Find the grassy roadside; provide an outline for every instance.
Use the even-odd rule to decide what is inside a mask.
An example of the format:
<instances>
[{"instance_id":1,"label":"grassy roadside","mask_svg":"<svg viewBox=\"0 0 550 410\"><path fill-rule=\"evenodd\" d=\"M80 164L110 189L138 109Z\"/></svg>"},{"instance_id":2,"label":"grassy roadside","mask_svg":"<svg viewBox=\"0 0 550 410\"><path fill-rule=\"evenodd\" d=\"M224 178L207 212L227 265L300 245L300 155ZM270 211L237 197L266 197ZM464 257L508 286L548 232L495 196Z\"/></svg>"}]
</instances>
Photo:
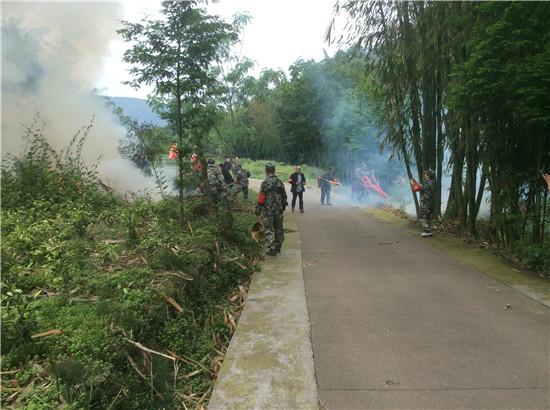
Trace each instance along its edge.
<instances>
[{"instance_id":1,"label":"grassy roadside","mask_svg":"<svg viewBox=\"0 0 550 410\"><path fill-rule=\"evenodd\" d=\"M263 180L265 177L265 163L270 162L275 163L277 176L285 182L291 174L295 172L295 166L291 164L288 164L275 161L263 160L252 160L244 158L240 158L241 165L251 173L250 179L251 178ZM319 168L303 164L302 167L302 171L306 178L308 185L315 185L317 177L323 174L325 171ZM174 161L165 160L163 163L163 168L169 171L175 176L177 163ZM224 162L224 158L215 158L217 164Z\"/></svg>"},{"instance_id":2,"label":"grassy roadside","mask_svg":"<svg viewBox=\"0 0 550 410\"><path fill-rule=\"evenodd\" d=\"M1 396L3 408L32 409L66 408L71 409L102 408L116 409L183 408L202 408L206 403L244 301L245 287L257 263L258 245L250 238L249 229L255 219L251 204L236 203L231 210L221 207L216 216L208 216L203 199L186 201L184 228L177 223L177 202L173 197L158 202L143 198L128 202L103 188L90 169L86 168L72 150L58 154L38 135L24 159L2 165L2 330L2 367Z\"/></svg>"},{"instance_id":3,"label":"grassy roadside","mask_svg":"<svg viewBox=\"0 0 550 410\"><path fill-rule=\"evenodd\" d=\"M537 274L517 268L507 261L474 244L468 244L452 234L444 233L438 233L427 240L429 244L445 252L451 256L508 286L509 286L537 301L550 307L550 281L539 277ZM392 224L417 237L420 231L419 227L408 220L382 209L374 208L364 208L365 212L378 219Z\"/></svg>"},{"instance_id":4,"label":"grassy roadside","mask_svg":"<svg viewBox=\"0 0 550 410\"><path fill-rule=\"evenodd\" d=\"M251 173L251 178L261 179L265 179L265 164L271 161L265 160L258 160L254 161L249 159L241 159L241 165ZM319 168L307 165L302 165L302 171L306 178L308 185L312 185L316 183L316 178L324 173L324 170ZM295 172L295 165L272 161L276 167L276 173L281 180L286 181L291 174Z\"/></svg>"}]
</instances>

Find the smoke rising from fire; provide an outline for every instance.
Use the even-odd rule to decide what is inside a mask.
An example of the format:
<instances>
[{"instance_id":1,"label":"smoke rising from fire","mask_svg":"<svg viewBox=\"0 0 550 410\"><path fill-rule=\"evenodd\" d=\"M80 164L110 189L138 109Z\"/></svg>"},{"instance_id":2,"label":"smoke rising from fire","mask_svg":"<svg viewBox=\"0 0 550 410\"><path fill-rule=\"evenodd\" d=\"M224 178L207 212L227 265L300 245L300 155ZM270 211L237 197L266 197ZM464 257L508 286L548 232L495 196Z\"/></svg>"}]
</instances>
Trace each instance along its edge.
<instances>
[{"instance_id":1,"label":"smoke rising from fire","mask_svg":"<svg viewBox=\"0 0 550 410\"><path fill-rule=\"evenodd\" d=\"M94 119L94 123L83 150L83 158L89 165L98 161L99 176L109 185L120 192L149 188L151 184L130 162L122 159L118 152L118 142L126 133L106 107L101 97L92 94L93 84L99 74L103 57L107 53L110 41L115 38L122 12L122 3L10 3L2 4L2 155L9 154L20 155L24 149L25 125L30 125L37 114L46 124L44 133L53 147L57 149L65 147L77 131Z\"/></svg>"}]
</instances>

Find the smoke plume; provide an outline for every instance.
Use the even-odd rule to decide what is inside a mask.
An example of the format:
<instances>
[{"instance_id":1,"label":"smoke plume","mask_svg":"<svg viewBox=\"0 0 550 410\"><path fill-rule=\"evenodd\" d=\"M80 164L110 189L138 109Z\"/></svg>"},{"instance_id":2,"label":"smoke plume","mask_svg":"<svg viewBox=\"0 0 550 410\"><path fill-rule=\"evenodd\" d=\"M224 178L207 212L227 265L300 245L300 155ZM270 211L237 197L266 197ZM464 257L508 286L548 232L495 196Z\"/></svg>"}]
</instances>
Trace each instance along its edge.
<instances>
[{"instance_id":1,"label":"smoke plume","mask_svg":"<svg viewBox=\"0 0 550 410\"><path fill-rule=\"evenodd\" d=\"M2 156L6 154L20 155L24 150L25 125L30 125L37 114L46 124L44 133L53 147L57 149L65 147L77 131L94 119L94 123L83 150L83 158L89 165L98 161L99 176L109 185L120 192L149 188L151 184L130 162L122 159L118 152L118 142L126 133L106 107L101 98L92 93L93 85L99 74L102 58L106 55L110 41L115 38L122 12L122 3L22 3L8 2L2 4Z\"/></svg>"}]
</instances>

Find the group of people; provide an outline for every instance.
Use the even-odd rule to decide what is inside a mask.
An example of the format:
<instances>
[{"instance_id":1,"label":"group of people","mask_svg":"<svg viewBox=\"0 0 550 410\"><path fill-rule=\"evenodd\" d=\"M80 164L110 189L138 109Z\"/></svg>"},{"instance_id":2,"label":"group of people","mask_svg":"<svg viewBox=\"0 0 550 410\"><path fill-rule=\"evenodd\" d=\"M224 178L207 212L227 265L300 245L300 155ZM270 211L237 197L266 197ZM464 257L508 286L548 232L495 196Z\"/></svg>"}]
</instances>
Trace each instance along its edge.
<instances>
[{"instance_id":1,"label":"group of people","mask_svg":"<svg viewBox=\"0 0 550 410\"><path fill-rule=\"evenodd\" d=\"M294 173L290 175L288 182L291 186L292 200L292 212L294 212L297 199L299 200L299 206L300 214L304 212L303 194L305 191L306 180L305 176L301 171L301 165L296 165ZM327 172L317 178L317 184L321 191L321 197L320 199L321 205L331 205L330 198L331 189L332 185L338 185L340 184L335 177L335 171L331 167Z\"/></svg>"},{"instance_id":2,"label":"group of people","mask_svg":"<svg viewBox=\"0 0 550 410\"><path fill-rule=\"evenodd\" d=\"M358 202L362 202L367 198L369 194L368 189L365 185L365 176L373 184L379 185L378 183L374 169L368 169L367 164L363 162L355 169L352 184L352 199Z\"/></svg>"},{"instance_id":3,"label":"group of people","mask_svg":"<svg viewBox=\"0 0 550 410\"><path fill-rule=\"evenodd\" d=\"M218 202L230 196L235 196L242 192L244 201L248 201L250 172L242 167L239 157L235 157L234 159L228 158L217 166L214 159L207 160L207 175L211 193L215 202ZM234 170L234 177L231 171Z\"/></svg>"},{"instance_id":4,"label":"group of people","mask_svg":"<svg viewBox=\"0 0 550 410\"><path fill-rule=\"evenodd\" d=\"M250 172L242 167L239 156L236 156L232 159L227 157L225 161L217 165L215 159L208 159L207 164L207 173L208 181L211 193L215 202L218 202L229 197L233 197L242 192L243 198L246 202L248 200ZM194 172L199 178L201 171L201 164L200 160L196 154L192 154L190 160ZM179 158L180 153L177 146L177 143L173 143L170 148L168 156L169 160L175 160ZM202 194L202 190L198 188L193 191L193 194Z\"/></svg>"},{"instance_id":5,"label":"group of people","mask_svg":"<svg viewBox=\"0 0 550 410\"><path fill-rule=\"evenodd\" d=\"M264 227L264 234L263 241L266 254L273 256L279 254L284 240L283 221L283 214L288 204L286 190L283 183L275 174L275 164L267 163L265 167L266 177L261 185L256 206L256 214ZM211 193L215 202L219 202L242 192L244 200L248 200L250 172L243 168L238 157L228 158L223 162L217 165L215 159L208 159L207 164L207 176ZM427 170L422 174L423 181L421 185L411 177L410 181L413 191L420 193L420 213L419 218L423 228L422 237L431 236L431 219L435 205L435 176L433 171ZM297 201L300 213L304 213L304 206L303 195L306 189L306 178L299 164L287 181L291 186L290 190L292 194L291 208L294 213ZM322 205L331 205L331 193L332 185L339 185L334 169L330 169L316 179L321 192L320 201ZM356 170L354 181L356 199L361 200L364 194L363 180L366 175L372 183L377 183L374 171L368 169L363 162ZM196 155L192 155L191 161L196 172L200 172L200 162ZM358 183L361 182L361 190Z\"/></svg>"},{"instance_id":6,"label":"group of people","mask_svg":"<svg viewBox=\"0 0 550 410\"><path fill-rule=\"evenodd\" d=\"M256 207L256 213L258 220L264 227L264 236L263 238L264 250L267 255L274 256L281 252L281 247L284 241L283 218L283 213L288 205L286 190L283 183L275 174L275 164L269 163L265 165L266 177L261 185ZM291 174L287 182L291 185L292 200L291 205L292 212L294 212L297 200L300 213L304 213L304 206L303 197L306 187L306 176L302 173L300 165L296 165L295 172ZM331 205L330 198L331 186L340 183L336 180L333 168L318 178L318 185L321 190L321 205Z\"/></svg>"},{"instance_id":7,"label":"group of people","mask_svg":"<svg viewBox=\"0 0 550 410\"><path fill-rule=\"evenodd\" d=\"M288 204L286 191L283 183L275 174L275 164L269 163L265 166L266 174L266 179L262 182L256 207L256 215L262 220L264 228L264 248L267 255L274 256L281 252L281 247L284 240L283 221L283 214ZM420 208L419 217L423 230L420 236L425 237L432 236L431 225L431 220L435 207L435 173L431 170L425 170L422 175L422 184L410 177L411 190L420 194ZM298 199L300 212L304 213L303 202L303 195L305 191L306 179L300 166L296 166L295 171L287 181L291 184L292 202L293 213ZM318 185L321 190L321 205L330 205L330 195L332 185L339 184L335 177L334 170L330 169L318 179ZM367 175L373 183L377 183L374 171L368 173L366 166L362 164L359 175Z\"/></svg>"},{"instance_id":8,"label":"group of people","mask_svg":"<svg viewBox=\"0 0 550 410\"><path fill-rule=\"evenodd\" d=\"M265 167L266 177L261 185L255 212L264 227L263 243L266 254L274 256L281 252L281 248L284 240L283 219L283 213L288 205L286 190L283 183L275 174L276 169L274 163L267 163ZM247 200L250 173L241 166L239 157L228 158L218 167L213 159L208 160L207 165L208 180L215 201L220 201L232 191L236 193L243 192L243 198ZM429 169L422 172L422 184L410 177L411 190L420 194L419 219L422 225L422 237L432 236L431 221L435 206L435 173ZM303 197L306 187L306 176L302 173L300 165L297 165L287 181L291 186L292 199L291 208L294 213L297 200L300 213L304 213L304 204ZM374 170L369 170L363 162L355 171L352 194L359 202L365 194L366 189L363 182L366 175L372 183L377 184L376 177ZM332 185L340 184L335 177L335 170L331 168L317 179L321 194L321 205L331 205L330 198ZM545 180L550 192L550 174L542 174ZM230 172L234 168L235 178Z\"/></svg>"}]
</instances>

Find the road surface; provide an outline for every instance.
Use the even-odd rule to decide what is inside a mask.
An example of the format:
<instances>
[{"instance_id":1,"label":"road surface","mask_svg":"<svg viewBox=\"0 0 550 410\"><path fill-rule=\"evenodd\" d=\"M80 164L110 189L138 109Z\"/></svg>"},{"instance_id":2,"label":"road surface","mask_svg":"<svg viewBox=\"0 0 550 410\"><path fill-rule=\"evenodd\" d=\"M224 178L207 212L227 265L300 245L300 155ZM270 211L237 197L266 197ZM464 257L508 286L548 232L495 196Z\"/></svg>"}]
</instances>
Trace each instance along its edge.
<instances>
[{"instance_id":1,"label":"road surface","mask_svg":"<svg viewBox=\"0 0 550 410\"><path fill-rule=\"evenodd\" d=\"M311 325L315 369L321 404L330 409L500 409L549 409L549 310L544 306L467 266L429 245L429 241L437 241L437 237L422 239L369 216L358 207L320 206L317 189L309 189L305 194L306 213L295 214L301 237L306 293Z\"/></svg>"}]
</instances>

